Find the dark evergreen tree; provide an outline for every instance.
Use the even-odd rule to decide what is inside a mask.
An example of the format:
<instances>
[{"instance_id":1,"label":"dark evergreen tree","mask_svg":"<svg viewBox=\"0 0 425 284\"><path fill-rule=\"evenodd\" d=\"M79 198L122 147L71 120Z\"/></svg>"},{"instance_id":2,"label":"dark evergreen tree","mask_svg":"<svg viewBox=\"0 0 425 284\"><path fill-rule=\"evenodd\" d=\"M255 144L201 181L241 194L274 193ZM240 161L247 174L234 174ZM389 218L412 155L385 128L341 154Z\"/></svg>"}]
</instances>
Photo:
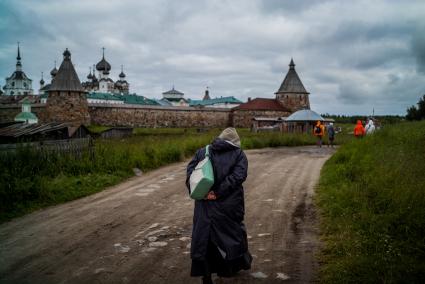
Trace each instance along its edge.
<instances>
[{"instance_id":1,"label":"dark evergreen tree","mask_svg":"<svg viewBox=\"0 0 425 284\"><path fill-rule=\"evenodd\" d=\"M417 104L417 107L415 106L414 105L407 109L407 113L406 118L408 120L420 120L425 119L425 95L423 95L423 96L419 101Z\"/></svg>"}]
</instances>

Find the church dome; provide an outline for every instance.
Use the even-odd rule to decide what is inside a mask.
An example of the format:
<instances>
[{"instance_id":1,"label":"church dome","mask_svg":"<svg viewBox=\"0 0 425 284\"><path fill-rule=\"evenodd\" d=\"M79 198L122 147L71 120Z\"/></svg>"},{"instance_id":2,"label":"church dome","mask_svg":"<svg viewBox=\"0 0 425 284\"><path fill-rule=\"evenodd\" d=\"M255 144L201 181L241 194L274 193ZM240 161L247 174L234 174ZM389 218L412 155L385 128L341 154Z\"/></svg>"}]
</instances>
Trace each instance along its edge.
<instances>
[{"instance_id":1,"label":"church dome","mask_svg":"<svg viewBox=\"0 0 425 284\"><path fill-rule=\"evenodd\" d=\"M65 60L66 59L67 59L71 57L71 54L69 50L68 49L67 47L63 54Z\"/></svg>"},{"instance_id":2,"label":"church dome","mask_svg":"<svg viewBox=\"0 0 425 284\"><path fill-rule=\"evenodd\" d=\"M40 85L44 85L45 81L44 82L43 77L40 81Z\"/></svg>"},{"instance_id":3,"label":"church dome","mask_svg":"<svg viewBox=\"0 0 425 284\"><path fill-rule=\"evenodd\" d=\"M105 70L108 74L111 69L111 65L105 59L104 53L104 49L103 47L103 52L101 61L99 61L96 65L96 70L101 71L103 71L106 75Z\"/></svg>"},{"instance_id":4,"label":"church dome","mask_svg":"<svg viewBox=\"0 0 425 284\"><path fill-rule=\"evenodd\" d=\"M104 57L103 57L101 61L99 61L96 65L96 70L101 71L110 71L111 69L111 65L106 61Z\"/></svg>"},{"instance_id":5,"label":"church dome","mask_svg":"<svg viewBox=\"0 0 425 284\"><path fill-rule=\"evenodd\" d=\"M58 71L56 67L56 66L51 70L50 74L51 76L55 76L56 75Z\"/></svg>"},{"instance_id":6,"label":"church dome","mask_svg":"<svg viewBox=\"0 0 425 284\"><path fill-rule=\"evenodd\" d=\"M93 78L92 72L90 67L90 71L88 75L87 74L87 79L90 80L94 79Z\"/></svg>"},{"instance_id":7,"label":"church dome","mask_svg":"<svg viewBox=\"0 0 425 284\"><path fill-rule=\"evenodd\" d=\"M119 75L120 80L123 81L125 80L125 76L126 76L124 72L123 71L123 65L121 65L121 73Z\"/></svg>"}]
</instances>

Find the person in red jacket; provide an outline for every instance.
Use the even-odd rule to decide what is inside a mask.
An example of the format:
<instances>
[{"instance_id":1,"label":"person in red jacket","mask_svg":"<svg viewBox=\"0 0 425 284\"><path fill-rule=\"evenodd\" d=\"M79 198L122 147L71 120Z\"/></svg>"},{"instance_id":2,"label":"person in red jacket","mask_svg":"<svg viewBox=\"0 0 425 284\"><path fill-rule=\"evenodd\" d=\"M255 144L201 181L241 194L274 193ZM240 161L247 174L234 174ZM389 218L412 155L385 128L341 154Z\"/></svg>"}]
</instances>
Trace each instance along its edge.
<instances>
[{"instance_id":1,"label":"person in red jacket","mask_svg":"<svg viewBox=\"0 0 425 284\"><path fill-rule=\"evenodd\" d=\"M357 123L354 129L354 135L356 138L360 138L364 136L365 134L365 130L363 126L361 121L359 120L357 120Z\"/></svg>"},{"instance_id":2,"label":"person in red jacket","mask_svg":"<svg viewBox=\"0 0 425 284\"><path fill-rule=\"evenodd\" d=\"M324 127L319 120L313 128L313 135L317 137L317 144L320 148L322 145L322 139L324 135Z\"/></svg>"}]
</instances>

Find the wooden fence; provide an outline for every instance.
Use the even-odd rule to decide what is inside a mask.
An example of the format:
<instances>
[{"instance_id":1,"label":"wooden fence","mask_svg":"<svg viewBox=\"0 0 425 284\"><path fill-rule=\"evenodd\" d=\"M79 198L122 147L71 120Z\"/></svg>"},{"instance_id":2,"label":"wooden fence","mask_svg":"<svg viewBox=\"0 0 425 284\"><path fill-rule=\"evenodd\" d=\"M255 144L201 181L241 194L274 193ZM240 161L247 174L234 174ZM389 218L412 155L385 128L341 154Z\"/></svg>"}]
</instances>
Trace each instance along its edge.
<instances>
[{"instance_id":1,"label":"wooden fence","mask_svg":"<svg viewBox=\"0 0 425 284\"><path fill-rule=\"evenodd\" d=\"M90 155L94 154L94 143L92 138L88 137L89 138L83 138L60 140L56 140L42 141L22 143L10 144L0 144L0 153L11 152L16 152L17 149L30 148L30 149L39 151L47 154L51 153L64 154L69 154L77 156L80 156L87 151Z\"/></svg>"}]
</instances>

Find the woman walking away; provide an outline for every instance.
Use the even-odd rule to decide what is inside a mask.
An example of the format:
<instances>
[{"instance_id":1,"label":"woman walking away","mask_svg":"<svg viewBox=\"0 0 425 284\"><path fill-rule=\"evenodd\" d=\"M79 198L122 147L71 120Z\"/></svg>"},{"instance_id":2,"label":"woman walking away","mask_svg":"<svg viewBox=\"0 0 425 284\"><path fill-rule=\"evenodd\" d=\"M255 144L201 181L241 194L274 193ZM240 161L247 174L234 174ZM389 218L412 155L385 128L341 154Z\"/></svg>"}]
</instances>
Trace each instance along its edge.
<instances>
[{"instance_id":1,"label":"woman walking away","mask_svg":"<svg viewBox=\"0 0 425 284\"><path fill-rule=\"evenodd\" d=\"M361 121L359 120L357 120L357 123L354 129L354 136L357 138L362 138L365 134L365 130L363 126Z\"/></svg>"},{"instance_id":2,"label":"woman walking away","mask_svg":"<svg viewBox=\"0 0 425 284\"><path fill-rule=\"evenodd\" d=\"M191 270L191 276L196 277L202 276L203 283L212 283L211 274L216 273L221 277L232 277L242 269L247 270L251 268L252 257L248 250L247 234L244 222L244 192L242 184L247 178L248 161L244 153L240 148L240 138L234 128L226 128L212 143L209 149L209 156L213 164L214 176L214 184L204 200L196 200L194 211L191 250L192 265ZM206 151L203 147L197 151L192 161L188 164L186 184L189 189L190 176L198 163L205 158Z\"/></svg>"},{"instance_id":3,"label":"woman walking away","mask_svg":"<svg viewBox=\"0 0 425 284\"><path fill-rule=\"evenodd\" d=\"M322 145L322 140L324 133L324 126L320 123L322 122L318 121L317 122L313 129L313 135L317 137L317 144L320 148Z\"/></svg>"},{"instance_id":4,"label":"woman walking away","mask_svg":"<svg viewBox=\"0 0 425 284\"><path fill-rule=\"evenodd\" d=\"M328 127L327 129L328 137L329 142L328 147L330 146L333 147L333 144L335 136L335 130L332 122L331 122Z\"/></svg>"}]
</instances>

